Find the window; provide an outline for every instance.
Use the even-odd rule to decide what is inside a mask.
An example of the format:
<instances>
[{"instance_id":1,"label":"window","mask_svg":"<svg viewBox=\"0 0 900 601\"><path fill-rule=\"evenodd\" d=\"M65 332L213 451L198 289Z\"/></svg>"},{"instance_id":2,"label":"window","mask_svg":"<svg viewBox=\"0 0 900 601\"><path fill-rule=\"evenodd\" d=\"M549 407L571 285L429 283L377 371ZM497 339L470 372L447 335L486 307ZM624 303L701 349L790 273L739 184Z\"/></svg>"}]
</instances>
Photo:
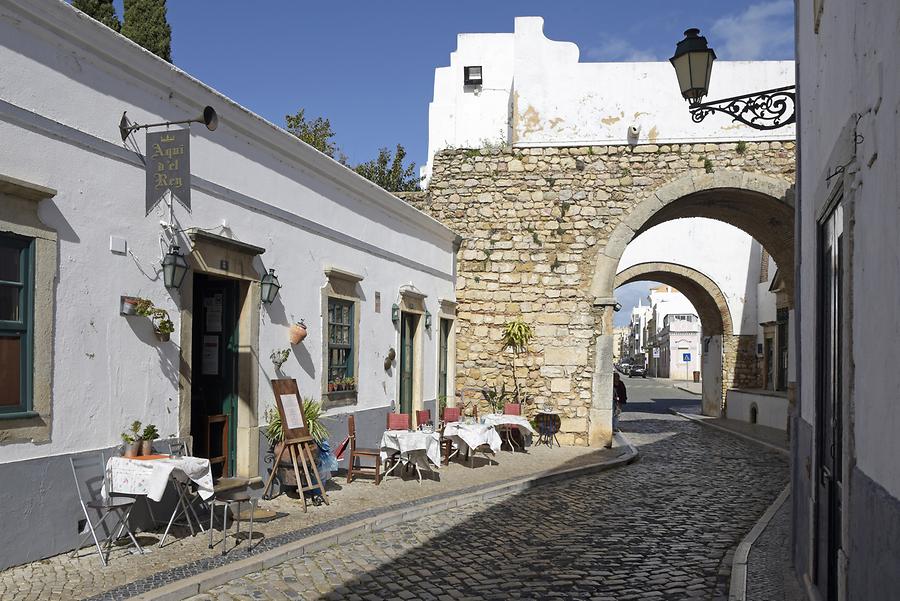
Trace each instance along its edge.
<instances>
[{"instance_id":1,"label":"window","mask_svg":"<svg viewBox=\"0 0 900 601\"><path fill-rule=\"evenodd\" d=\"M33 239L0 233L0 416L10 417L14 414L18 417L32 409L31 373L33 324L32 315L33 276L32 267Z\"/></svg>"},{"instance_id":2,"label":"window","mask_svg":"<svg viewBox=\"0 0 900 601\"><path fill-rule=\"evenodd\" d=\"M328 298L328 385L342 384L347 379L353 377L354 359L354 338L353 334L354 324L354 302L333 298Z\"/></svg>"}]
</instances>

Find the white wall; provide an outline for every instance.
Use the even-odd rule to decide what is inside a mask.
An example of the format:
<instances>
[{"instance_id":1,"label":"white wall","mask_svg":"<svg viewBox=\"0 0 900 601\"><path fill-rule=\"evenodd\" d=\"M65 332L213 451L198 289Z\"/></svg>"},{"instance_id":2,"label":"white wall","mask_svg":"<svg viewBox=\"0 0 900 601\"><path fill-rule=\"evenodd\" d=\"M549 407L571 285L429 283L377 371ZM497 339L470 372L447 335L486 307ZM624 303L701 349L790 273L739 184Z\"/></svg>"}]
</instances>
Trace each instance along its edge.
<instances>
[{"instance_id":1,"label":"white wall","mask_svg":"<svg viewBox=\"0 0 900 601\"><path fill-rule=\"evenodd\" d=\"M750 414L752 405L757 405L757 424L774 428L785 431L787 427L788 403L786 397L782 395L755 393L730 389L727 393L726 418L750 423L751 419Z\"/></svg>"},{"instance_id":2,"label":"white wall","mask_svg":"<svg viewBox=\"0 0 900 601\"><path fill-rule=\"evenodd\" d=\"M639 263L663 261L689 267L707 276L723 291L734 325L733 334L755 334L758 324L756 309L759 268L759 245L745 232L724 222L703 218L689 218L668 221L649 229L632 240L627 246L618 266L619 272ZM774 308L774 294L771 303Z\"/></svg>"},{"instance_id":3,"label":"white wall","mask_svg":"<svg viewBox=\"0 0 900 601\"><path fill-rule=\"evenodd\" d=\"M693 122L685 101L681 98L672 66L667 61L644 63L579 63L579 48L573 43L548 40L544 35L542 17L517 17L513 34L463 34L458 37L456 52L451 55L451 66L436 68L434 95L429 123L429 160L422 173L430 176L433 153L445 146L480 148L483 139L495 139L499 129L505 129L502 118L513 119L510 141L519 146L554 146L782 139L793 136L793 126L766 133L720 118L710 118L699 124ZM794 66L792 61L716 62L708 99L717 99L757 90L793 84ZM485 92L480 96L462 94L462 66L485 64ZM637 138L628 137L628 128L633 125L641 128Z\"/></svg>"},{"instance_id":4,"label":"white wall","mask_svg":"<svg viewBox=\"0 0 900 601\"><path fill-rule=\"evenodd\" d=\"M261 308L259 374L260 419L271 398L268 379L274 375L269 352L287 346L287 327L293 319L305 318L311 332L282 370L298 380L302 394L318 397L322 366L321 291L329 265L363 275L360 329L359 405L342 411L384 406L396 397L396 380L382 369L383 356L398 340L389 312L401 285L411 282L428 296L426 303L437 324L438 298L454 299L454 234L443 226L214 91L59 2L46 0L25 4L0 1L0 173L56 189L57 197L40 204L39 217L59 232L59 271L57 275L51 443L43 445L13 444L0 447L0 463L107 446L116 442L126 423L136 418L157 424L163 436L178 432L179 296L168 293L154 273L158 266L161 207L144 216L144 170L136 154L123 150L116 123L125 109L132 120L143 123L194 117L206 103L219 111L220 125L214 133L195 125L192 130L193 213L176 204L175 216L181 228L198 227L220 231L224 221L235 238L267 249L257 261L258 274L275 267L283 286L278 303ZM141 321L118 316L118 299L122 294L146 296L170 311L176 327L171 343L144 343ZM424 399L436 397L436 325L424 343ZM129 255L116 255L109 251L110 235L127 238ZM374 291L381 292L381 314L374 313Z\"/></svg>"},{"instance_id":5,"label":"white wall","mask_svg":"<svg viewBox=\"0 0 900 601\"><path fill-rule=\"evenodd\" d=\"M844 192L854 198L852 266L852 387L855 409L853 419L856 466L895 497L900 497L900 472L895 465L900 453L900 405L897 401L900 378L895 362L900 316L895 303L900 294L900 240L900 213L897 209L900 155L898 113L900 94L900 5L894 0L875 0L868 2L827 2L819 33L814 32L812 6L798 11L798 56L803 60L800 80L801 100L799 116L802 133L799 176L802 219L801 239L804 269L801 274L801 325L803 354L800 358L802 418L809 424L814 424L815 392L815 262L817 212L839 178L824 179L852 158L845 174L852 175L851 185ZM858 145L853 143L854 132L863 136ZM850 135L842 139L842 130Z\"/></svg>"}]
</instances>

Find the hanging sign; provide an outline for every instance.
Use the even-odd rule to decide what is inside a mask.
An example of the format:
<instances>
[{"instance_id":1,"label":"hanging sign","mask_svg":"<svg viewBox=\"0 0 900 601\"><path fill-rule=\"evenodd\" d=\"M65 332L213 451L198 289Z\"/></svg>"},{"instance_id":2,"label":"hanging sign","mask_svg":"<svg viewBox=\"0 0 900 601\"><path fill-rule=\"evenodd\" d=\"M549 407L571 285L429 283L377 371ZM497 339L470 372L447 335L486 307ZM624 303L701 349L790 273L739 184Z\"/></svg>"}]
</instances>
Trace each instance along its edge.
<instances>
[{"instance_id":1,"label":"hanging sign","mask_svg":"<svg viewBox=\"0 0 900 601\"><path fill-rule=\"evenodd\" d=\"M187 128L157 132L146 132L146 214L150 213L153 208L167 192L176 198L190 211L191 207L191 191L189 149L190 132Z\"/></svg>"}]
</instances>

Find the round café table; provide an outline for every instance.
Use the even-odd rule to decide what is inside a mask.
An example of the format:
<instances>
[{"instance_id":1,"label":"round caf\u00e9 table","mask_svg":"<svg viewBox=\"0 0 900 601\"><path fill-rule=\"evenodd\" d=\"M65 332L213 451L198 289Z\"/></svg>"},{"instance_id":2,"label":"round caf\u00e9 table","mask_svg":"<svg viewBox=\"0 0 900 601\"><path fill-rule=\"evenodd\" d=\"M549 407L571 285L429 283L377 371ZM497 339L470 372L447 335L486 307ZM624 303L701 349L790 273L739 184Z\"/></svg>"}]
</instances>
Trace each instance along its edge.
<instances>
[{"instance_id":1,"label":"round caf\u00e9 table","mask_svg":"<svg viewBox=\"0 0 900 601\"><path fill-rule=\"evenodd\" d=\"M561 420L558 411L540 411L535 414L535 420L538 430L538 440L536 446L543 444L552 448L554 440L557 446L561 446L556 436L560 429L561 425Z\"/></svg>"}]
</instances>

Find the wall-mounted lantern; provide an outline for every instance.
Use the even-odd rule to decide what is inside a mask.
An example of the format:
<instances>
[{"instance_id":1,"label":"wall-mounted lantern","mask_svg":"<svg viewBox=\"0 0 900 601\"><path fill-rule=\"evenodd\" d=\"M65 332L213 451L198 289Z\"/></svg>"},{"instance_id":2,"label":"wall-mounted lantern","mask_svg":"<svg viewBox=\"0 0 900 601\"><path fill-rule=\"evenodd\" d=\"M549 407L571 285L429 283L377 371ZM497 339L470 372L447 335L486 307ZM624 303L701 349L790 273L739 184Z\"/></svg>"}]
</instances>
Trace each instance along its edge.
<instances>
[{"instance_id":1,"label":"wall-mounted lantern","mask_svg":"<svg viewBox=\"0 0 900 601\"><path fill-rule=\"evenodd\" d=\"M188 270L188 265L178 245L174 244L170 246L169 252L163 257L162 265L164 284L167 288L180 288Z\"/></svg>"},{"instance_id":2,"label":"wall-mounted lantern","mask_svg":"<svg viewBox=\"0 0 900 601\"><path fill-rule=\"evenodd\" d=\"M394 324L398 323L400 318L400 310L399 305L396 303L392 305L391 312L391 319Z\"/></svg>"},{"instance_id":3,"label":"wall-mounted lantern","mask_svg":"<svg viewBox=\"0 0 900 601\"><path fill-rule=\"evenodd\" d=\"M281 286L274 269L269 269L268 273L263 276L260 283L261 287L261 298L263 303L271 304L275 299Z\"/></svg>"},{"instance_id":4,"label":"wall-mounted lantern","mask_svg":"<svg viewBox=\"0 0 900 601\"><path fill-rule=\"evenodd\" d=\"M432 316L430 312L426 309L424 319L425 328L430 330L432 325Z\"/></svg>"},{"instance_id":5,"label":"wall-mounted lantern","mask_svg":"<svg viewBox=\"0 0 900 601\"><path fill-rule=\"evenodd\" d=\"M464 66L464 85L469 86L479 86L483 84L482 66Z\"/></svg>"}]
</instances>

